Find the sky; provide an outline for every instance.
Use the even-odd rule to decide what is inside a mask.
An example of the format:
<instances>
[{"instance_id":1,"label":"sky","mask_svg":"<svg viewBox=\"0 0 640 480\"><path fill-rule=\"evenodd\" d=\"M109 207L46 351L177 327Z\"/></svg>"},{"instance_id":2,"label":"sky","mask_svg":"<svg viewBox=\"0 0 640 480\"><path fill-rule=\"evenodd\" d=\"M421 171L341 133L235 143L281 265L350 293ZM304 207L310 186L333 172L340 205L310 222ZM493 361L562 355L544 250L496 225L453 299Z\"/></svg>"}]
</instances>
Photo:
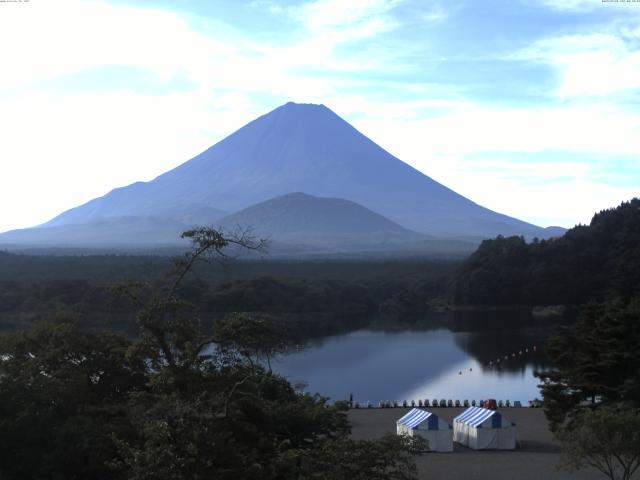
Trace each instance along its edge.
<instances>
[{"instance_id":1,"label":"sky","mask_svg":"<svg viewBox=\"0 0 640 480\"><path fill-rule=\"evenodd\" d=\"M594 213L640 195L640 1L572 0L369 0L249 1L0 0L0 231L37 225L66 210L132 182L150 180L196 155L250 121L286 102L323 103L389 152L434 179L485 207L543 226L588 223Z\"/></svg>"}]
</instances>

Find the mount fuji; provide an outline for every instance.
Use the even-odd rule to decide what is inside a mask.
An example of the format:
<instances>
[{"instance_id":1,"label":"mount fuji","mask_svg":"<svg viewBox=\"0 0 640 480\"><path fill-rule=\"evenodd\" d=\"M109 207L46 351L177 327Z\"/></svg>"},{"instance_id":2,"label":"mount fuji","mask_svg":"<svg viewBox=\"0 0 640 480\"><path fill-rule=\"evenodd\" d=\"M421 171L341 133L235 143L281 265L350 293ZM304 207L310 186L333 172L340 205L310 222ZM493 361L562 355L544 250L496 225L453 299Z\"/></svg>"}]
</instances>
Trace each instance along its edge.
<instances>
[{"instance_id":1,"label":"mount fuji","mask_svg":"<svg viewBox=\"0 0 640 480\"><path fill-rule=\"evenodd\" d=\"M415 241L417 233L433 238L462 238L474 241L502 234L545 238L562 232L554 227L547 229L484 208L434 180L390 154L323 105L288 103L254 120L192 159L148 182L140 182L113 190L104 196L62 213L48 222L36 228L12 231L0 235L0 244L83 247L135 244L157 245L171 243L171 238L178 238L181 229L196 224L211 224L226 219L250 218L242 211L276 198L295 193L305 194L286 197L289 206L303 201L302 209L286 209L277 218L277 224L267 225L268 217L260 220L260 230L269 230L271 236L278 237L278 228L287 227L280 233L290 241L311 236L342 238L387 233L397 241ZM332 215L341 217L339 221L329 221ZM315 215L322 215L323 221L314 221Z\"/></svg>"}]
</instances>

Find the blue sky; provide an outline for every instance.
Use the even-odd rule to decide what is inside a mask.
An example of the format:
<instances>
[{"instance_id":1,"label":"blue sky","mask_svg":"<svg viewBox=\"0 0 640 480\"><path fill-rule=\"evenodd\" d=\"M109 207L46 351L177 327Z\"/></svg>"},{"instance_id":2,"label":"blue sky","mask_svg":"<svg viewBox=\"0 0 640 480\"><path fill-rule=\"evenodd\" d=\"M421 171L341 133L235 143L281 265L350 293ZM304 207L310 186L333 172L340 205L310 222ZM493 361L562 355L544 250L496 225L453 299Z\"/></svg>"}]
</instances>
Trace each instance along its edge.
<instances>
[{"instance_id":1,"label":"blue sky","mask_svg":"<svg viewBox=\"0 0 640 480\"><path fill-rule=\"evenodd\" d=\"M597 0L435 0L185 1L126 1L34 0L0 3L0 156L4 173L0 176L0 201L6 206L0 216L0 231L42 223L57 214L119 186L150 179L192 157L252 119L288 101L323 103L393 154L442 183L482 205L537 224L570 226L588 222L594 212L640 195L640 2L616 3Z\"/></svg>"}]
</instances>

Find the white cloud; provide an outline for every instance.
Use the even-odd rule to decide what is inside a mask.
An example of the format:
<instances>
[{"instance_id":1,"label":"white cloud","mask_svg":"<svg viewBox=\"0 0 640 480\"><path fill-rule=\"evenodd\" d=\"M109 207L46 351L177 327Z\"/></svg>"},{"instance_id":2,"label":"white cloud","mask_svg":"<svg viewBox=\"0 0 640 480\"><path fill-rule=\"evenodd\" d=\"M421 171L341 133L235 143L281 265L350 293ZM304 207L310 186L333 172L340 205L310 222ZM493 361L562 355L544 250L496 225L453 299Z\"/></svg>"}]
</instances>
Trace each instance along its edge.
<instances>
[{"instance_id":1,"label":"white cloud","mask_svg":"<svg viewBox=\"0 0 640 480\"><path fill-rule=\"evenodd\" d=\"M428 102L413 106L408 102L404 105L392 103L388 108L389 114L385 113L384 104L380 102L374 110L368 110L363 104L364 118L356 123L370 136L392 146L392 150L400 153L401 158L414 158L419 151L426 157L431 154L471 154L484 151L512 151L535 152L549 150L561 150L595 152L623 155L634 155L640 152L640 116L632 110L603 103L579 104L532 108L523 107L517 108L493 107L471 102L439 102L440 107L447 109L443 114L422 120L420 111ZM403 110L405 119L401 118L398 112ZM387 118L393 118L393 122L388 122Z\"/></svg>"},{"instance_id":2,"label":"white cloud","mask_svg":"<svg viewBox=\"0 0 640 480\"><path fill-rule=\"evenodd\" d=\"M638 188L609 185L594 172L589 156L601 153L604 165L611 158L610 171L620 157L638 157L638 168L626 172L631 176L636 176L640 186L640 116L634 110L602 103L565 105L533 108L501 108L466 102L425 101L414 104L405 102L368 106L366 102L357 103L352 109L362 112L361 118L355 118L353 122L356 127L394 155L447 186L476 202L500 212L539 224L570 226L578 222L587 223L595 211L610 207L640 194ZM527 152L543 155L553 152L570 152L572 160L563 160L561 153L553 153L553 160L536 162L524 157ZM422 118L420 112L431 108L443 109L445 113L426 119ZM490 160L492 152L500 158L509 156L508 160ZM584 161L574 160L581 152L585 154Z\"/></svg>"},{"instance_id":3,"label":"white cloud","mask_svg":"<svg viewBox=\"0 0 640 480\"><path fill-rule=\"evenodd\" d=\"M3 74L0 78L0 85L5 86L23 85L61 75L73 73L105 65L124 65L146 69L161 77L167 78L182 72L197 76L199 72L198 64L233 55L233 50L223 43L190 30L187 23L174 14L157 10L112 5L99 1L58 0L54 2L31 2L0 16L0 42L9 48L2 48L0 59L3 65Z\"/></svg>"},{"instance_id":4,"label":"white cloud","mask_svg":"<svg viewBox=\"0 0 640 480\"><path fill-rule=\"evenodd\" d=\"M542 61L555 67L558 72L559 82L556 94L561 98L568 98L584 96L603 96L630 91L640 90L640 50L638 46L639 35L637 30L627 29L619 34L607 33L596 33L585 35L569 35L543 39L536 42L528 48L516 54L513 58L524 60Z\"/></svg>"},{"instance_id":5,"label":"white cloud","mask_svg":"<svg viewBox=\"0 0 640 480\"><path fill-rule=\"evenodd\" d=\"M425 12L420 15L420 19L424 22L431 24L439 23L449 18L449 12L445 11L442 7L435 7L431 10Z\"/></svg>"},{"instance_id":6,"label":"white cloud","mask_svg":"<svg viewBox=\"0 0 640 480\"><path fill-rule=\"evenodd\" d=\"M337 48L345 43L372 37L395 28L398 23L387 15L398 1L360 0L350 2L323 0L309 3L295 9L295 16L304 28L298 37L285 43L257 42L245 34L213 24L207 34L196 31L178 14L162 10L115 5L100 1L61 0L54 2L31 2L23 8L10 10L9 14L0 16L0 43L13 46L0 51L3 73L0 77L0 87L23 87L32 83L105 66L129 66L148 71L161 79L167 80L177 77L186 77L201 88L231 89L246 93L262 92L274 95L301 92L327 93L327 82L314 76L296 73L305 68L344 73L374 69L387 59L335 53ZM225 41L231 31L233 37Z\"/></svg>"},{"instance_id":7,"label":"white cloud","mask_svg":"<svg viewBox=\"0 0 640 480\"><path fill-rule=\"evenodd\" d=\"M483 168L469 169L469 160L456 162L449 158L448 168L436 173L434 178L482 205L505 214L543 226L553 225L571 227L578 223L588 224L594 213L603 209L613 207L638 195L638 190L630 187L613 186L591 179L585 174L587 169L583 163L571 167L569 163L565 165L547 164L529 165L526 170L530 173L520 178L514 176L519 170L512 164L499 171L488 171ZM566 179L559 179L556 175L566 175Z\"/></svg>"},{"instance_id":8,"label":"white cloud","mask_svg":"<svg viewBox=\"0 0 640 480\"><path fill-rule=\"evenodd\" d=\"M142 180L148 180L182 163L261 113L253 110L246 99L235 94L212 97L205 92L193 92L163 96L140 95L124 90L100 94L72 94L53 97L40 94L25 95L3 103L0 127L4 139L0 146L0 156L3 160L3 173L0 177L0 202L13 208L5 208L0 219L0 231L42 223L64 210L81 204L114 188Z\"/></svg>"},{"instance_id":9,"label":"white cloud","mask_svg":"<svg viewBox=\"0 0 640 480\"><path fill-rule=\"evenodd\" d=\"M307 3L293 10L294 14L311 30L321 31L338 28L352 28L373 21L378 21L399 4L400 0L317 0Z\"/></svg>"},{"instance_id":10,"label":"white cloud","mask_svg":"<svg viewBox=\"0 0 640 480\"><path fill-rule=\"evenodd\" d=\"M4 168L0 181L0 203L15 206L2 212L0 230L36 224L118 186L149 179L185 161L249 121L286 100L326 104L396 156L479 203L534 221L557 214L559 223L570 224L570 219L614 204L628 197L629 190L603 185L585 170L586 163L562 162L553 167L574 180L549 184L544 193L528 179L548 180L544 165L519 165L516 156L509 162L479 160L476 154L484 152L542 152L549 150L600 152L606 155L637 155L640 150L640 116L629 106L611 104L605 94L635 90L638 80L638 53L633 46L640 37L640 28L627 23L614 33L566 36L542 40L517 55L519 59L545 62L559 69L558 103L536 108L505 108L452 98L446 86L383 81L386 92L352 93L374 84L375 80L354 77L351 73L389 72L396 67L394 52L377 53L374 41L366 42L367 52L339 48L364 39L378 39L399 26L394 9L399 1L365 0L317 0L285 12L298 24L287 41L257 42L245 33L215 22L205 31L195 31L180 14L154 9L115 5L102 1L56 0L12 5L0 14L0 42L13 47L0 50L3 69L0 86L11 94L0 94L0 154ZM126 88L93 92L48 93L46 80L105 66L121 65L144 69L158 80L187 79L194 87L184 93L140 94ZM423 21L441 22L447 14L433 5L421 12ZM280 16L286 11L274 2L255 2L254 6ZM389 90L410 93L414 100L389 101Z\"/></svg>"},{"instance_id":11,"label":"white cloud","mask_svg":"<svg viewBox=\"0 0 640 480\"><path fill-rule=\"evenodd\" d=\"M602 0L540 0L540 3L545 6L558 10L565 11L575 11L573 10L584 11L591 10L598 7L602 7Z\"/></svg>"},{"instance_id":12,"label":"white cloud","mask_svg":"<svg viewBox=\"0 0 640 480\"><path fill-rule=\"evenodd\" d=\"M344 73L374 68L383 58L364 59L336 54L334 49L347 42L369 37L392 28L392 22L384 16L396 2L314 2L299 11L304 34L284 44L258 42L228 26L212 23L206 33L192 29L188 22L176 12L111 4L100 0L58 0L54 2L31 2L4 8L0 17L0 43L11 48L0 49L0 61L3 65L0 86L12 94L0 95L0 128L3 133L0 155L6 165L0 184L0 202L17 206L2 215L0 230L39 223L68 208L107 192L111 188L150 178L182 162L265 111L265 105L257 105L249 96L258 95L301 101L321 100L334 94L347 80L304 74L300 69L311 68ZM127 89L95 91L46 92L47 80L106 66L127 66L142 69L160 81L186 77L194 86L189 92L179 94L143 95ZM283 12L270 3L267 8L274 14Z\"/></svg>"},{"instance_id":13,"label":"white cloud","mask_svg":"<svg viewBox=\"0 0 640 480\"><path fill-rule=\"evenodd\" d=\"M254 0L249 3L249 7L260 10L266 9L270 14L275 15L281 15L286 13L286 10L284 6L280 4L270 0Z\"/></svg>"},{"instance_id":14,"label":"white cloud","mask_svg":"<svg viewBox=\"0 0 640 480\"><path fill-rule=\"evenodd\" d=\"M158 10L114 5L99 1L60 0L55 2L31 2L22 9L12 9L9 15L0 15L0 43L15 46L0 51L3 73L0 77L0 86L14 88L104 66L130 66L147 71L163 81L184 76L200 88L237 91L247 93L256 92L298 95L305 91L327 92L324 80L293 73L297 69L308 67L337 71L355 71L369 68L376 64L375 60L338 59L333 50L344 42L373 35L387 28L380 19L370 14L360 23L333 31L306 35L302 40L284 45L255 42L239 34L232 40L224 41L214 32L209 36L191 29L188 23L175 13ZM230 28L222 33L227 37Z\"/></svg>"},{"instance_id":15,"label":"white cloud","mask_svg":"<svg viewBox=\"0 0 640 480\"><path fill-rule=\"evenodd\" d=\"M575 14L584 14L588 15L593 14L621 13L625 15L636 13L640 10L640 6L636 0L527 0L529 1L557 11L560 13Z\"/></svg>"},{"instance_id":16,"label":"white cloud","mask_svg":"<svg viewBox=\"0 0 640 480\"><path fill-rule=\"evenodd\" d=\"M604 8L608 12L612 11L638 12L638 2L627 0L565 0L534 0L534 2L561 12L576 13L581 13L604 12Z\"/></svg>"}]
</instances>

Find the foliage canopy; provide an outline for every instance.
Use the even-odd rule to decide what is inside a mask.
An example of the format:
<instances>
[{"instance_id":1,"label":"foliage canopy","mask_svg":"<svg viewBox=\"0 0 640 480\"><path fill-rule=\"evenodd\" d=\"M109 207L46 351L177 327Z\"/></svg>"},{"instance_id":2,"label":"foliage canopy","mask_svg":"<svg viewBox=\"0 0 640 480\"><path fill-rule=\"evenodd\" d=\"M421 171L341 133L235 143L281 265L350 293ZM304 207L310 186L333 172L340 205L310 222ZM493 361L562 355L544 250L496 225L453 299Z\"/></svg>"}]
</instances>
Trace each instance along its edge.
<instances>
[{"instance_id":1,"label":"foliage canopy","mask_svg":"<svg viewBox=\"0 0 640 480\"><path fill-rule=\"evenodd\" d=\"M562 237L545 240L534 240L528 243L521 237L498 238L483 241L479 248L463 263L455 277L452 287L452 293L455 303L481 305L579 305L592 301L601 302L613 292L624 302L640 293L640 198L635 198L617 207L596 213L589 226L579 225L569 230Z\"/></svg>"},{"instance_id":2,"label":"foliage canopy","mask_svg":"<svg viewBox=\"0 0 640 480\"><path fill-rule=\"evenodd\" d=\"M198 229L186 235L193 239L193 250L179 260L165 287L125 284L119 287L137 306L140 334L135 340L111 332L87 332L80 329L77 321L64 315L36 325L31 330L0 335L0 477L9 480L19 479L148 480L161 478L172 480L215 478L224 479L388 478L404 480L414 478L415 468L410 456L419 446L395 436L376 441L351 441L345 413L322 397L299 392L285 379L264 368L262 360L282 351L287 341L273 318L238 312L224 317L212 330L203 326L194 308L180 296L180 284L197 261L212 252L220 255L227 239L208 229ZM244 236L236 243L246 248L257 248L261 245Z\"/></svg>"}]
</instances>

